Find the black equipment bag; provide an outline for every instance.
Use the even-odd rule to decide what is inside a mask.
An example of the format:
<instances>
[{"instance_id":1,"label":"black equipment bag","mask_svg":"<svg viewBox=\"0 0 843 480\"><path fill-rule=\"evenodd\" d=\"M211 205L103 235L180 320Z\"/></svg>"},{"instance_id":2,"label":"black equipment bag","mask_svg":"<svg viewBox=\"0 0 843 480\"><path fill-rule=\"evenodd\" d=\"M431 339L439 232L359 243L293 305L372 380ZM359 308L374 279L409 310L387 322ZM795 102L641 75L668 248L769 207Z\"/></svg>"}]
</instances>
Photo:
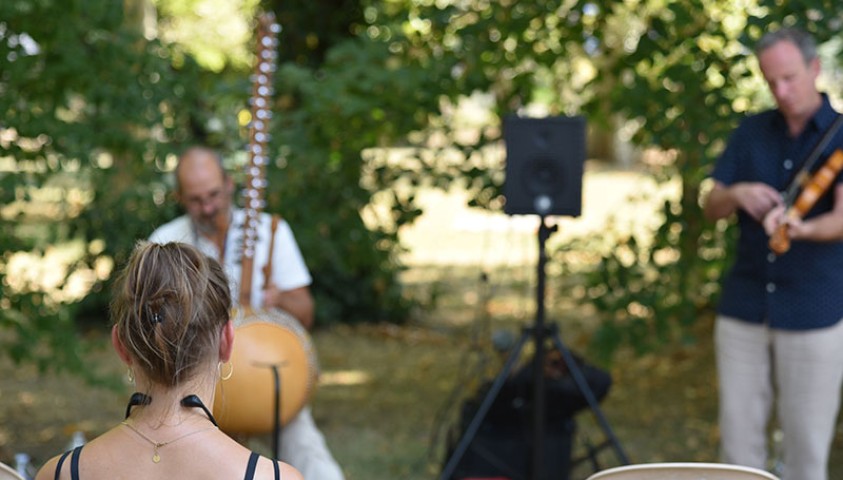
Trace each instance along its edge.
<instances>
[{"instance_id":1,"label":"black equipment bag","mask_svg":"<svg viewBox=\"0 0 843 480\"><path fill-rule=\"evenodd\" d=\"M531 453L533 413L533 363L532 359L505 382L486 415L475 437L458 464L450 480L493 478L505 478L514 480L527 479L532 461ZM550 350L545 360L545 409L544 462L543 477L556 480L568 480L571 463L573 436L576 430L574 415L579 411L588 407L588 402L570 375L561 354L555 350ZM474 397L467 400L462 407L458 431L453 431L448 440L446 461L450 458L454 449L486 396L492 382L487 382ZM611 383L611 378L608 372L587 364L580 358L575 356L575 360L597 402L607 396Z\"/></svg>"}]
</instances>

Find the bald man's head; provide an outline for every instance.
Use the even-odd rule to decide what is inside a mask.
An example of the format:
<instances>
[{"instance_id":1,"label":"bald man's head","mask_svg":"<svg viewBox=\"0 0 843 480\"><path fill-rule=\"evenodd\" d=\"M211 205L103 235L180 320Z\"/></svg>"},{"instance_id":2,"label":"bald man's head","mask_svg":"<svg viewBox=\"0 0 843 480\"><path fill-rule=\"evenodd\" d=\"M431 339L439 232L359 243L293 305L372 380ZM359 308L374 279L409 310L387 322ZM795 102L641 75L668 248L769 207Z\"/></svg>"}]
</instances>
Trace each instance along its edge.
<instances>
[{"instance_id":1,"label":"bald man's head","mask_svg":"<svg viewBox=\"0 0 843 480\"><path fill-rule=\"evenodd\" d=\"M182 189L182 179L185 175L189 177L193 176L199 171L217 169L223 177L227 177L220 155L215 151L206 147L199 146L195 146L186 150L180 155L178 163L174 172L176 192L180 193Z\"/></svg>"},{"instance_id":2,"label":"bald man's head","mask_svg":"<svg viewBox=\"0 0 843 480\"><path fill-rule=\"evenodd\" d=\"M176 187L176 198L201 232L209 235L217 232L221 229L227 228L229 219L234 188L231 178L226 174L219 156L215 151L204 147L193 147L182 153L175 171Z\"/></svg>"}]
</instances>

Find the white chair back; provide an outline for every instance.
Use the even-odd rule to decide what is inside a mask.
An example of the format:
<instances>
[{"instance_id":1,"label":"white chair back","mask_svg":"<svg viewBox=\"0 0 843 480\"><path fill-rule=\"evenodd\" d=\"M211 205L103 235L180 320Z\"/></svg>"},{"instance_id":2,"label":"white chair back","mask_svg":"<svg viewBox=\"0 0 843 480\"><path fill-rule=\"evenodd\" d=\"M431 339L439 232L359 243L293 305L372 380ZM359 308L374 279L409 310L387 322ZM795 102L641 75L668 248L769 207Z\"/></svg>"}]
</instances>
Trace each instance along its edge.
<instances>
[{"instance_id":1,"label":"white chair back","mask_svg":"<svg viewBox=\"0 0 843 480\"><path fill-rule=\"evenodd\" d=\"M11 467L5 464L0 463L0 480L26 480L21 476Z\"/></svg>"},{"instance_id":2,"label":"white chair back","mask_svg":"<svg viewBox=\"0 0 843 480\"><path fill-rule=\"evenodd\" d=\"M590 476L587 480L780 480L776 476L764 471L748 467L733 465L710 463L652 463L617 467L598 472Z\"/></svg>"}]
</instances>

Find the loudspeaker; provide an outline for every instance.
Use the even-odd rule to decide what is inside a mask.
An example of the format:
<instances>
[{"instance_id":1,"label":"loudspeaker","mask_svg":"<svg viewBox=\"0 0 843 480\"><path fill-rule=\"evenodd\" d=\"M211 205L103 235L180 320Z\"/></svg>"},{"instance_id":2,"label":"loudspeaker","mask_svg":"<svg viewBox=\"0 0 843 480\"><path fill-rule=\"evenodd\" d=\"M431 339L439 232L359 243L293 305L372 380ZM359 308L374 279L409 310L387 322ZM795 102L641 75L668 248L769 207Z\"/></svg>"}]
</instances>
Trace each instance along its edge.
<instances>
[{"instance_id":1,"label":"loudspeaker","mask_svg":"<svg viewBox=\"0 0 843 480\"><path fill-rule=\"evenodd\" d=\"M506 149L506 179L504 184L505 214L526 214L576 216L581 215L582 193L582 180L586 146L586 123L583 117L564 117L530 118L510 116L504 118L503 126Z\"/></svg>"}]
</instances>

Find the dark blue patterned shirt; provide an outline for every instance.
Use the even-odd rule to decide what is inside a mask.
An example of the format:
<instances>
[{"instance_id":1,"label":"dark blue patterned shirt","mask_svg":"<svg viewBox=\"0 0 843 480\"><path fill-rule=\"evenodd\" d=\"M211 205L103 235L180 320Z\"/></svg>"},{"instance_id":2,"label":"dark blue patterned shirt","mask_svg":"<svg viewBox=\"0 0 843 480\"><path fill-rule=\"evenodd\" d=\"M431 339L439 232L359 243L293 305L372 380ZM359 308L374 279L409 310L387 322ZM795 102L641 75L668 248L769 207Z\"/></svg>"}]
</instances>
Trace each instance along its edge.
<instances>
[{"instance_id":1,"label":"dark blue patterned shirt","mask_svg":"<svg viewBox=\"0 0 843 480\"><path fill-rule=\"evenodd\" d=\"M735 263L724 280L719 309L720 314L755 323L768 322L772 328L799 330L827 327L843 318L843 243L792 242L791 249L779 257L768 248L768 238L761 224L739 209L738 216L740 232ZM791 179L837 116L824 94L823 105L797 138L790 138L783 116L775 109L745 118L734 132L725 150L715 166L712 177L726 185L751 181L764 182L781 191L786 190ZM804 218L829 211L833 206L833 184ZM843 148L843 127L825 149L816 164L815 171L836 148ZM838 175L837 184L843 179Z\"/></svg>"}]
</instances>

